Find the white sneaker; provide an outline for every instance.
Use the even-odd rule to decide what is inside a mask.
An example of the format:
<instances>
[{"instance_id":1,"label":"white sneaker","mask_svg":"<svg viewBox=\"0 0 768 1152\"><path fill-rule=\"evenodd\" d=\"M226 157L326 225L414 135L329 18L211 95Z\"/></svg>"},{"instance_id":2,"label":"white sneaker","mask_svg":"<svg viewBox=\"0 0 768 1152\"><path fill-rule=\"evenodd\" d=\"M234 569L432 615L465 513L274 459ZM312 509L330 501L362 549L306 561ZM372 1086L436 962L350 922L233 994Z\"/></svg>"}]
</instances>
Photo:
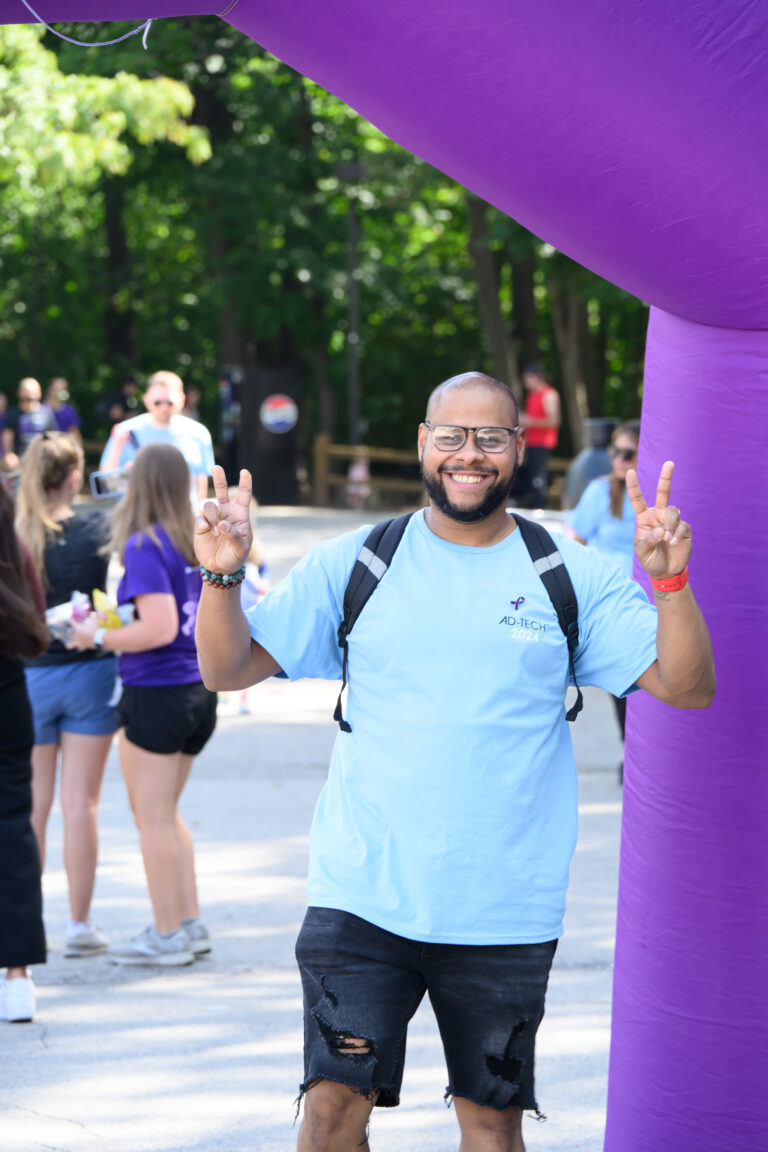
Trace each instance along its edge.
<instances>
[{"instance_id":1,"label":"white sneaker","mask_svg":"<svg viewBox=\"0 0 768 1152\"><path fill-rule=\"evenodd\" d=\"M71 922L68 927L65 948L63 953L64 957L71 958L94 956L104 953L109 945L109 941L99 927L90 923Z\"/></svg>"},{"instance_id":2,"label":"white sneaker","mask_svg":"<svg viewBox=\"0 0 768 1152\"><path fill-rule=\"evenodd\" d=\"M210 935L206 926L199 918L192 920L187 920L183 921L182 925L187 934L190 941L191 950L195 956L210 953L212 949Z\"/></svg>"},{"instance_id":3,"label":"white sneaker","mask_svg":"<svg viewBox=\"0 0 768 1152\"><path fill-rule=\"evenodd\" d=\"M36 1008L36 1002L34 985L30 977L21 977L8 980L4 976L0 982L0 1018L9 1022L29 1022L33 1020Z\"/></svg>"},{"instance_id":4,"label":"white sneaker","mask_svg":"<svg viewBox=\"0 0 768 1152\"><path fill-rule=\"evenodd\" d=\"M194 957L187 932L182 928L168 936L161 935L154 926L150 926L142 933L123 945L114 945L108 948L108 957L114 964L141 966L181 966L193 963Z\"/></svg>"}]
</instances>

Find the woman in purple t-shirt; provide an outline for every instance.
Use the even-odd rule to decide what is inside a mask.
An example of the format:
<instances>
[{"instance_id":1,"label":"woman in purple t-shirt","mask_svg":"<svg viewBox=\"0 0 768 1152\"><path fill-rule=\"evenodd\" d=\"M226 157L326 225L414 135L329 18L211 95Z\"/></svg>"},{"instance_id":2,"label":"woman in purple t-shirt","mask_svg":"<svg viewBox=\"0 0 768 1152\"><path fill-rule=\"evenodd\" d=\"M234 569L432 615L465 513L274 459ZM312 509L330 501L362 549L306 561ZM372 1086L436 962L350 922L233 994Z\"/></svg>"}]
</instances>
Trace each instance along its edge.
<instances>
[{"instance_id":1,"label":"woman in purple t-shirt","mask_svg":"<svg viewBox=\"0 0 768 1152\"><path fill-rule=\"evenodd\" d=\"M199 916L192 838L176 807L194 760L215 730L217 696L202 685L193 633L202 580L193 547L194 520L188 496L190 481L187 465L177 447L157 442L140 449L130 470L127 494L113 517L113 543L125 568L117 593L118 606L133 604L136 619L119 629L105 630L95 617L75 628L75 645L84 648L98 643L119 654L119 672L124 691L118 709L121 766L140 837L142 852L155 924L124 945L111 947L108 954L113 963L136 965L184 965L211 948L208 933Z\"/></svg>"}]
</instances>

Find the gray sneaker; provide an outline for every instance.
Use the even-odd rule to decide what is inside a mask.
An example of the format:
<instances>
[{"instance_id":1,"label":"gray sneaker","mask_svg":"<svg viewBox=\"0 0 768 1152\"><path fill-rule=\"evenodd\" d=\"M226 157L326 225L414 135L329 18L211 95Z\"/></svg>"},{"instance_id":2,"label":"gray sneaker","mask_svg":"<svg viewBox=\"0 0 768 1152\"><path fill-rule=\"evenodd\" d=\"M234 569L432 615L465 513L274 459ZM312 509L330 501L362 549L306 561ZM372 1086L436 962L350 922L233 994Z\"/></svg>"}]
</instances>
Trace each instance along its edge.
<instances>
[{"instance_id":1,"label":"gray sneaker","mask_svg":"<svg viewBox=\"0 0 768 1152\"><path fill-rule=\"evenodd\" d=\"M64 957L71 958L94 956L104 953L109 946L109 940L97 926L90 923L72 923L68 926L65 948L63 953Z\"/></svg>"},{"instance_id":2,"label":"gray sneaker","mask_svg":"<svg viewBox=\"0 0 768 1152\"><path fill-rule=\"evenodd\" d=\"M110 947L107 954L112 963L124 965L143 966L181 966L193 963L194 957L187 932L182 928L168 936L161 935L154 926L150 926L143 932L125 944Z\"/></svg>"},{"instance_id":3,"label":"gray sneaker","mask_svg":"<svg viewBox=\"0 0 768 1152\"><path fill-rule=\"evenodd\" d=\"M210 953L212 949L211 939L207 928L200 918L193 920L186 920L181 923L189 938L191 950L196 957L205 954Z\"/></svg>"}]
</instances>

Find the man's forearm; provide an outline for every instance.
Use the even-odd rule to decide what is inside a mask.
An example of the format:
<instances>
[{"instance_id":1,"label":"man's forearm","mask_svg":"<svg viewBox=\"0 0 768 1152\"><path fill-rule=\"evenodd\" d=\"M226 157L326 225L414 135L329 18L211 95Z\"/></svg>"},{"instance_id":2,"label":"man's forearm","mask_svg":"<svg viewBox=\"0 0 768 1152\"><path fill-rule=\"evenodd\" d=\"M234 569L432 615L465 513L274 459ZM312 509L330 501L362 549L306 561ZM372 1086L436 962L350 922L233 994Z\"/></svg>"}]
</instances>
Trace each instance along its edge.
<instances>
[{"instance_id":1,"label":"man's forearm","mask_svg":"<svg viewBox=\"0 0 768 1152\"><path fill-rule=\"evenodd\" d=\"M684 708L698 708L710 706L715 692L715 672L711 642L706 624L693 595L689 584L679 591L665 592L654 589L654 598L658 611L657 641L658 673L663 699L674 706Z\"/></svg>"},{"instance_id":2,"label":"man's forearm","mask_svg":"<svg viewBox=\"0 0 768 1152\"><path fill-rule=\"evenodd\" d=\"M209 689L226 691L245 688L273 674L279 668L267 653L252 642L247 619L241 607L237 589L219 589L203 584L196 622L196 639L199 666L203 681Z\"/></svg>"}]
</instances>

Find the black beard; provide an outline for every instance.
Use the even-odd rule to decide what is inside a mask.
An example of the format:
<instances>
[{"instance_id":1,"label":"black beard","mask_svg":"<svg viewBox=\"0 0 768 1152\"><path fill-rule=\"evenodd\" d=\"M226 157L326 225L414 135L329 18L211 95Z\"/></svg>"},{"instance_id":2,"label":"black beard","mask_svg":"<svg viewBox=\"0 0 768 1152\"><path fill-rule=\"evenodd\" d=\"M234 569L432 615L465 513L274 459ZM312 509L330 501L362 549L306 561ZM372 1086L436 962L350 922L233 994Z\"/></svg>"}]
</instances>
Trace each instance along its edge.
<instances>
[{"instance_id":1,"label":"black beard","mask_svg":"<svg viewBox=\"0 0 768 1152\"><path fill-rule=\"evenodd\" d=\"M479 522L497 510L507 500L516 476L517 462L515 464L512 475L507 482L499 481L488 490L480 503L474 508L459 508L450 501L440 474L442 470L438 470L434 478L428 476L420 464L422 482L428 495L439 511L457 522L468 523Z\"/></svg>"}]
</instances>

